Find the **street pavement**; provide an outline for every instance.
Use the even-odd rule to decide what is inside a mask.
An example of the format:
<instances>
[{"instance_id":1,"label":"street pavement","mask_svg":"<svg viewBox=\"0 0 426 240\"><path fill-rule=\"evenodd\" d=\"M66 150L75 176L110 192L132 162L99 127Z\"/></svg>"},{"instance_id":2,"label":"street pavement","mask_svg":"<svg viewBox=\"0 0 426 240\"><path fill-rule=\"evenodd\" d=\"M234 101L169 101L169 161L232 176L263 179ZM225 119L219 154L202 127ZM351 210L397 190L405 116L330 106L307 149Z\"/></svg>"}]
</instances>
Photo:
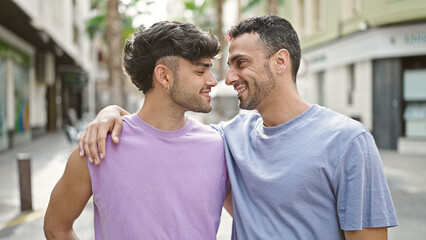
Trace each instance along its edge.
<instances>
[{"instance_id":1,"label":"street pavement","mask_svg":"<svg viewBox=\"0 0 426 240\"><path fill-rule=\"evenodd\" d=\"M43 226L43 219L52 189L62 174L68 157L75 145L68 142L62 131L47 134L28 143L17 146L12 150L0 152L0 239L22 240L20 239L44 239ZM425 239L426 233L426 156L404 155L397 154L395 151L381 150L385 172L393 198L399 221L399 226L389 230L389 240L396 240ZM16 153L29 153L31 157L32 199L33 211L20 213L19 183L18 176L18 166L16 158ZM74 227L80 239L85 240L94 239L93 226L93 204L91 200L81 215L75 223ZM232 219L225 211L222 215L221 224L217 236L218 240L230 240Z\"/></svg>"},{"instance_id":2,"label":"street pavement","mask_svg":"<svg viewBox=\"0 0 426 240\"><path fill-rule=\"evenodd\" d=\"M395 208L398 216L399 226L389 230L389 240L415 240L426 239L426 156L406 155L401 155L397 154L393 151L386 151L382 150L381 154L387 179L391 192Z\"/></svg>"}]
</instances>

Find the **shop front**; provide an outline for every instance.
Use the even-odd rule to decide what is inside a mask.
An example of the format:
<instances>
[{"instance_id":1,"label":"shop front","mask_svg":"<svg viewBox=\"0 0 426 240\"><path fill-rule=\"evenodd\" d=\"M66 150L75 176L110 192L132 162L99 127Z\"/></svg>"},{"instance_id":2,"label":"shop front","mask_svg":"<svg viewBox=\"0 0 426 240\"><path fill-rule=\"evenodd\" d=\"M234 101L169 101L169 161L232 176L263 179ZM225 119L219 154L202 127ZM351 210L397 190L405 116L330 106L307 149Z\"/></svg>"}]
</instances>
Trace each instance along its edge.
<instances>
[{"instance_id":1,"label":"shop front","mask_svg":"<svg viewBox=\"0 0 426 240\"><path fill-rule=\"evenodd\" d=\"M404 109L403 114L403 124L402 128L403 134L398 140L398 150L401 152L426 154L426 74L426 56L420 56L418 57L403 58L402 61L403 70L402 79L402 96ZM425 35L425 43L426 41L426 33Z\"/></svg>"},{"instance_id":2,"label":"shop front","mask_svg":"<svg viewBox=\"0 0 426 240\"><path fill-rule=\"evenodd\" d=\"M29 70L31 64L30 57L14 47L1 41L0 42L0 151L6 149L24 142L30 141L31 137L29 112L30 98Z\"/></svg>"},{"instance_id":3,"label":"shop front","mask_svg":"<svg viewBox=\"0 0 426 240\"><path fill-rule=\"evenodd\" d=\"M415 23L411 24L369 29L363 32L359 32L304 52L303 56L307 61L309 68L308 74L317 74L325 71L325 82L348 81L344 74L336 75L336 69L344 69L354 65L358 69L364 63L371 66L355 73L363 75L355 79L362 79L363 86L371 86L366 91L371 92L372 97L364 99L366 108L370 109L371 114L362 114L371 117L371 130L379 148L390 149L396 149L400 152L426 154L426 23ZM335 76L343 76L336 80ZM339 94L334 92L328 94ZM346 88L341 90L348 91Z\"/></svg>"},{"instance_id":4,"label":"shop front","mask_svg":"<svg viewBox=\"0 0 426 240\"><path fill-rule=\"evenodd\" d=\"M14 124L13 145L17 145L21 143L29 141L31 139L29 117L29 103L30 105L29 96L29 68L22 64L15 62L13 64L13 71L14 93L14 114L15 112Z\"/></svg>"}]
</instances>

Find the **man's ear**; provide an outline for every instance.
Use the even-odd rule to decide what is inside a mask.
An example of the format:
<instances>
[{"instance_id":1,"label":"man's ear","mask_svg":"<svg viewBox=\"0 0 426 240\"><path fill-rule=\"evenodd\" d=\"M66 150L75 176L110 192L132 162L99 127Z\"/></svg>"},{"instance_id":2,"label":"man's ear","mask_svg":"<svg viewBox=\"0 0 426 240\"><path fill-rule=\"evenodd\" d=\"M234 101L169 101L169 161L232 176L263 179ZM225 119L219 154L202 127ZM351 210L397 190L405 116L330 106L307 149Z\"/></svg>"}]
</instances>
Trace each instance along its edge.
<instances>
[{"instance_id":1,"label":"man's ear","mask_svg":"<svg viewBox=\"0 0 426 240\"><path fill-rule=\"evenodd\" d=\"M280 74L284 73L286 71L291 71L291 67L290 54L286 49L281 49L275 53L273 57L274 62L274 66L276 70L277 73Z\"/></svg>"},{"instance_id":2,"label":"man's ear","mask_svg":"<svg viewBox=\"0 0 426 240\"><path fill-rule=\"evenodd\" d=\"M161 85L162 88L166 88L170 87L171 83L173 80L173 75L171 69L167 66L163 64L158 64L154 69L154 79L155 83L152 84L157 84Z\"/></svg>"}]
</instances>

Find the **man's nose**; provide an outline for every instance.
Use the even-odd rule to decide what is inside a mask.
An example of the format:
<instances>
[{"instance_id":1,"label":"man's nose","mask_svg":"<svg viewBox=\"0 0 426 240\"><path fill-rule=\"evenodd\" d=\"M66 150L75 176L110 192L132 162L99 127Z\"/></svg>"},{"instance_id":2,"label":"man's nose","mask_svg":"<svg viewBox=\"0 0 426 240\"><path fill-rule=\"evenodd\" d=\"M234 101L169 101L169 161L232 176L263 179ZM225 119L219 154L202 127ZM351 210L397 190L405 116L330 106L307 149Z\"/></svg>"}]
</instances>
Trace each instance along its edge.
<instances>
[{"instance_id":1,"label":"man's nose","mask_svg":"<svg viewBox=\"0 0 426 240\"><path fill-rule=\"evenodd\" d=\"M228 85L233 85L239 78L235 71L232 68L228 69L228 70L226 74L225 83Z\"/></svg>"},{"instance_id":2,"label":"man's nose","mask_svg":"<svg viewBox=\"0 0 426 240\"><path fill-rule=\"evenodd\" d=\"M209 73L206 80L206 85L210 86L214 86L213 87L217 85L217 81L216 79L210 71Z\"/></svg>"}]
</instances>

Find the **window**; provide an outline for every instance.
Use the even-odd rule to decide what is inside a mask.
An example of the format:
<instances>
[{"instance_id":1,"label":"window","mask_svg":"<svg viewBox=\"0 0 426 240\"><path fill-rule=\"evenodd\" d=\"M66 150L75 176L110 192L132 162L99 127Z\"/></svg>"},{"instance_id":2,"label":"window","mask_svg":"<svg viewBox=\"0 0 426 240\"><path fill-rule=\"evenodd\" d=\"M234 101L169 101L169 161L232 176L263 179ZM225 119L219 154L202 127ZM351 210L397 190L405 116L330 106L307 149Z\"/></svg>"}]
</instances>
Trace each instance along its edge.
<instances>
[{"instance_id":1,"label":"window","mask_svg":"<svg viewBox=\"0 0 426 240\"><path fill-rule=\"evenodd\" d=\"M300 33L303 37L305 30L306 26L305 21L305 13L304 15L305 7L305 0L298 0L297 3L297 25Z\"/></svg>"},{"instance_id":2,"label":"window","mask_svg":"<svg viewBox=\"0 0 426 240\"><path fill-rule=\"evenodd\" d=\"M359 0L343 0L342 3L342 20L348 20L360 14L361 5L361 1Z\"/></svg>"},{"instance_id":3,"label":"window","mask_svg":"<svg viewBox=\"0 0 426 240\"><path fill-rule=\"evenodd\" d=\"M298 14L295 14L295 25L298 32L302 37L308 37L314 34L323 29L325 25L324 10L324 6L325 0L297 0L295 6L294 11Z\"/></svg>"},{"instance_id":4,"label":"window","mask_svg":"<svg viewBox=\"0 0 426 240\"><path fill-rule=\"evenodd\" d=\"M405 133L406 137L426 139L426 91L423 89L426 89L426 69L409 69L404 71L403 78L403 98L405 102L406 106L404 113L405 127Z\"/></svg>"},{"instance_id":5,"label":"window","mask_svg":"<svg viewBox=\"0 0 426 240\"><path fill-rule=\"evenodd\" d=\"M14 92L15 102L15 121L14 145L30 140L30 135L29 112L29 68L21 64L14 62L13 67Z\"/></svg>"},{"instance_id":6,"label":"window","mask_svg":"<svg viewBox=\"0 0 426 240\"><path fill-rule=\"evenodd\" d=\"M74 24L73 27L73 39L74 43L78 44L79 34L77 26Z\"/></svg>"},{"instance_id":7,"label":"window","mask_svg":"<svg viewBox=\"0 0 426 240\"><path fill-rule=\"evenodd\" d=\"M312 3L312 15L313 25L312 23L313 29L314 31L319 30L320 30L322 26L321 5L321 0L313 0Z\"/></svg>"}]
</instances>

